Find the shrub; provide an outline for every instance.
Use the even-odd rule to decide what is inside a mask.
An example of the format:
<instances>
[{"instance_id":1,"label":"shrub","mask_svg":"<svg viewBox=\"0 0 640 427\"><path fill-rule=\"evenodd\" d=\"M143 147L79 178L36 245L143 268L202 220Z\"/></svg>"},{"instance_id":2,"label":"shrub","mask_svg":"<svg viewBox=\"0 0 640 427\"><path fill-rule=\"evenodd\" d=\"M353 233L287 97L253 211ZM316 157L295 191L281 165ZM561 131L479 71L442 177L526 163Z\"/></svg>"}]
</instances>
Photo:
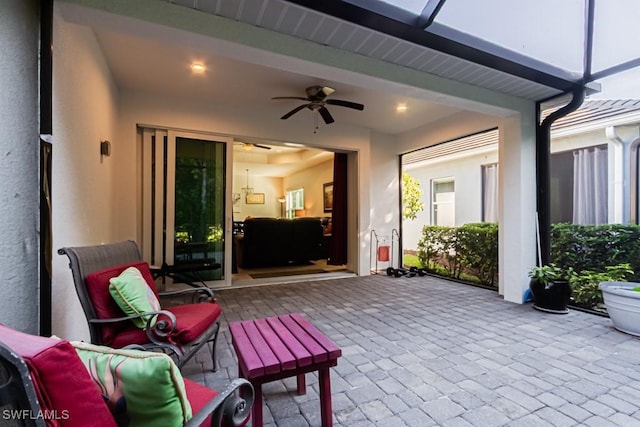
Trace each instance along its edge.
<instances>
[{"instance_id":1,"label":"shrub","mask_svg":"<svg viewBox=\"0 0 640 427\"><path fill-rule=\"evenodd\" d=\"M422 230L422 236L418 243L418 256L423 266L429 271L434 272L442 253L443 249L443 235L449 231L449 227L425 225Z\"/></svg>"},{"instance_id":2,"label":"shrub","mask_svg":"<svg viewBox=\"0 0 640 427\"><path fill-rule=\"evenodd\" d=\"M628 263L635 274L628 279L637 281L640 277L640 225L628 225L612 224L593 226L587 226L563 223L552 225L551 238L551 261L564 269L571 267L578 273L585 270L604 272L607 266L614 266L619 264Z\"/></svg>"},{"instance_id":3,"label":"shrub","mask_svg":"<svg viewBox=\"0 0 640 427\"><path fill-rule=\"evenodd\" d=\"M626 281L627 277L634 274L634 272L628 263L623 263L618 265L605 267L605 272L598 271L584 270L571 276L570 282L573 291L572 296L573 301L579 305L594 308L603 304L602 292L598 288L599 282L612 281Z\"/></svg>"},{"instance_id":4,"label":"shrub","mask_svg":"<svg viewBox=\"0 0 640 427\"><path fill-rule=\"evenodd\" d=\"M478 278L481 284L486 285L493 286L497 278L498 264L498 227L497 223L469 223L458 228L459 251L460 263L465 270L471 270Z\"/></svg>"},{"instance_id":5,"label":"shrub","mask_svg":"<svg viewBox=\"0 0 640 427\"><path fill-rule=\"evenodd\" d=\"M428 225L423 227L421 239L418 244L418 256L422 265L429 271L442 274L442 269L448 277L469 279L472 275L478 278L469 280L485 285L494 286L496 282L498 265L498 225L494 223L472 223L457 227L434 226Z\"/></svg>"}]
</instances>

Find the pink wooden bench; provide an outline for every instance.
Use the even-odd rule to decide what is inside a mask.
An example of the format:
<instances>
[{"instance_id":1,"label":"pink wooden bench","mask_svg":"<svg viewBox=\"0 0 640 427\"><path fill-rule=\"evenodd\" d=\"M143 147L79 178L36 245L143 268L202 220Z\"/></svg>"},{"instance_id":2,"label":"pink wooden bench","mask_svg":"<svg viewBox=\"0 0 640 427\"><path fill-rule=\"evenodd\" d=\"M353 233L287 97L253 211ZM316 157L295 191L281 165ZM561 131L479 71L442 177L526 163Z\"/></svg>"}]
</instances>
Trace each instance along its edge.
<instances>
[{"instance_id":1,"label":"pink wooden bench","mask_svg":"<svg viewBox=\"0 0 640 427\"><path fill-rule=\"evenodd\" d=\"M262 400L262 384L297 375L297 392L301 395L306 394L306 385L305 376L306 372L319 371L320 402L322 427L332 427L332 412L329 368L337 365L337 360L341 355L341 349L300 314L296 313L274 317L230 323L229 327L232 339L232 343L238 358L239 368L239 376L245 378L251 382L255 390L255 400L252 414L254 427L263 427Z\"/></svg>"}]
</instances>

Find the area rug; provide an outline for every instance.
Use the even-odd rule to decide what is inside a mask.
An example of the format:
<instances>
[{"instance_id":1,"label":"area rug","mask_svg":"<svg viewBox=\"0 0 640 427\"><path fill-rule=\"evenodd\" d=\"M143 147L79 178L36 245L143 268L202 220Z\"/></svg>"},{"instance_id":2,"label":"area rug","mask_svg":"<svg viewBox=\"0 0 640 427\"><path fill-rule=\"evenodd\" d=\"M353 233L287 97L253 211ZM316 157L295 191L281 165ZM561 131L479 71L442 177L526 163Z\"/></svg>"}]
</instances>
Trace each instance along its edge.
<instances>
[{"instance_id":1,"label":"area rug","mask_svg":"<svg viewBox=\"0 0 640 427\"><path fill-rule=\"evenodd\" d=\"M328 271L319 268L315 269L296 270L292 271L290 270L269 272L259 273L253 273L249 274L251 278L256 279L278 277L285 276L302 275L323 273L327 273Z\"/></svg>"}]
</instances>

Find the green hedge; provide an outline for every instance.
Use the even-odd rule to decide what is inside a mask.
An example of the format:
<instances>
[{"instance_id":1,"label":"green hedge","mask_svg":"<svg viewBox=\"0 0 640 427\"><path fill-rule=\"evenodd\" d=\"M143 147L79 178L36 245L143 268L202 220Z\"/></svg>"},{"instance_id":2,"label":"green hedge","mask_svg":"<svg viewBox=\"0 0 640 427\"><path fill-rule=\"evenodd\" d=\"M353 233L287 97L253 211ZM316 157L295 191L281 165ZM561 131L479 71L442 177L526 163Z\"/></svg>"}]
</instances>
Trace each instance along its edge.
<instances>
[{"instance_id":1,"label":"green hedge","mask_svg":"<svg viewBox=\"0 0 640 427\"><path fill-rule=\"evenodd\" d=\"M423 266L429 271L457 278L467 278L471 275L476 277L479 284L496 287L498 264L498 225L494 223L471 223L458 227L450 227L425 225L422 230L422 237L418 244L418 256Z\"/></svg>"},{"instance_id":2,"label":"green hedge","mask_svg":"<svg viewBox=\"0 0 640 427\"><path fill-rule=\"evenodd\" d=\"M432 272L458 279L468 279L472 276L472 280L484 285L497 286L498 254L498 225L494 223L472 223L457 227L449 227L425 225L422 230L422 237L418 244L418 257L423 267ZM564 270L571 268L578 274L584 271L584 276L600 273L604 274L617 266L628 264L635 273L626 280L640 282L640 226L613 224L590 226L560 223L552 225L551 238L551 261ZM578 302L587 303L593 300L593 296L580 297L580 282L575 282L574 296Z\"/></svg>"},{"instance_id":3,"label":"green hedge","mask_svg":"<svg viewBox=\"0 0 640 427\"><path fill-rule=\"evenodd\" d=\"M563 269L571 267L578 273L585 270L605 272L607 266L613 266L628 263L635 274L627 279L637 282L640 278L640 226L634 225L609 224L603 225L579 225L564 223L552 224L551 239L551 261Z\"/></svg>"}]
</instances>

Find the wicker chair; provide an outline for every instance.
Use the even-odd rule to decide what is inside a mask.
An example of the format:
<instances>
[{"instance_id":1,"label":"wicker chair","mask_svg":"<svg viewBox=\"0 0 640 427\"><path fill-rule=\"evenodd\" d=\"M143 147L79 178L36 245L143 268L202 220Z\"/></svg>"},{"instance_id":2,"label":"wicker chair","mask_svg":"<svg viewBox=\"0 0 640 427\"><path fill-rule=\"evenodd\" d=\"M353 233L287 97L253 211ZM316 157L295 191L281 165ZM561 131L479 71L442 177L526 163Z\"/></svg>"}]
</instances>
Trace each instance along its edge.
<instances>
[{"instance_id":1,"label":"wicker chair","mask_svg":"<svg viewBox=\"0 0 640 427\"><path fill-rule=\"evenodd\" d=\"M59 254L68 256L73 277L75 288L88 323L92 343L117 348L138 348L163 351L173 356L180 369L203 347L209 342L214 372L216 368L215 352L221 309L214 299L212 290L205 286L178 291L158 293L149 265L143 261L137 245L133 240L124 242L82 247L65 247L58 250ZM128 317L117 305L108 292L109 279L118 275L129 266L134 266L140 270L149 285L157 297L180 297L191 295L192 303L175 305L156 312L150 312ZM135 326L132 320L137 318L147 319L146 328L142 329Z\"/></svg>"}]
</instances>

